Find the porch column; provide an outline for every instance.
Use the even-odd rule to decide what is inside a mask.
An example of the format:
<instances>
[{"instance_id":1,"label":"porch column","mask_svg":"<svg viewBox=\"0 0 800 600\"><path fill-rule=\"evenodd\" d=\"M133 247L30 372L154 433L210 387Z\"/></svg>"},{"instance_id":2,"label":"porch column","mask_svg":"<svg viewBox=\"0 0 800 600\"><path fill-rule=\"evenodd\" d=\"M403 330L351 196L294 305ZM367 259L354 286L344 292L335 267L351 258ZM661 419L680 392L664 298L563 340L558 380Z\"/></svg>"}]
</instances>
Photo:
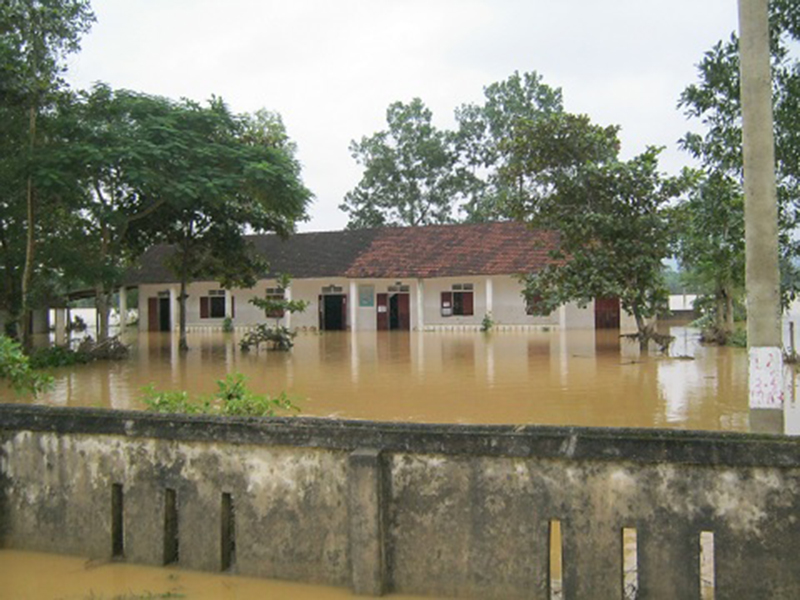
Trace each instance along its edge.
<instances>
[{"instance_id":1,"label":"porch column","mask_svg":"<svg viewBox=\"0 0 800 600\"><path fill-rule=\"evenodd\" d=\"M424 331L424 309L425 305L424 300L424 283L422 279L418 279L416 288L417 320L417 327L418 331Z\"/></svg>"},{"instance_id":2,"label":"porch column","mask_svg":"<svg viewBox=\"0 0 800 600\"><path fill-rule=\"evenodd\" d=\"M225 289L225 318L233 318L232 309L232 304L233 300L231 291L229 289Z\"/></svg>"},{"instance_id":3,"label":"porch column","mask_svg":"<svg viewBox=\"0 0 800 600\"><path fill-rule=\"evenodd\" d=\"M291 325L292 313L288 310L284 312L284 316L285 326L287 329L291 329ZM291 302L292 298L292 291L291 286L287 286L287 287L284 291L284 297L287 302Z\"/></svg>"},{"instance_id":4,"label":"porch column","mask_svg":"<svg viewBox=\"0 0 800 600\"><path fill-rule=\"evenodd\" d=\"M67 342L66 323L67 325L67 308L54 308L55 318L55 342L56 346L65 346Z\"/></svg>"},{"instance_id":5,"label":"porch column","mask_svg":"<svg viewBox=\"0 0 800 600\"><path fill-rule=\"evenodd\" d=\"M486 313L491 314L493 310L493 280L490 276L486 280Z\"/></svg>"},{"instance_id":6,"label":"porch column","mask_svg":"<svg viewBox=\"0 0 800 600\"><path fill-rule=\"evenodd\" d=\"M127 288L123 286L119 290L119 320L120 334L124 333L126 329L127 325L127 314L128 310L127 305Z\"/></svg>"},{"instance_id":7,"label":"porch column","mask_svg":"<svg viewBox=\"0 0 800 600\"><path fill-rule=\"evenodd\" d=\"M349 283L349 300L350 304L349 308L350 318L350 331L357 331L357 311L358 305L357 284L355 280L351 280Z\"/></svg>"},{"instance_id":8,"label":"porch column","mask_svg":"<svg viewBox=\"0 0 800 600\"><path fill-rule=\"evenodd\" d=\"M177 297L178 293L174 287L170 287L169 290L170 315L170 331L175 331L178 317L178 311L179 309Z\"/></svg>"}]
</instances>

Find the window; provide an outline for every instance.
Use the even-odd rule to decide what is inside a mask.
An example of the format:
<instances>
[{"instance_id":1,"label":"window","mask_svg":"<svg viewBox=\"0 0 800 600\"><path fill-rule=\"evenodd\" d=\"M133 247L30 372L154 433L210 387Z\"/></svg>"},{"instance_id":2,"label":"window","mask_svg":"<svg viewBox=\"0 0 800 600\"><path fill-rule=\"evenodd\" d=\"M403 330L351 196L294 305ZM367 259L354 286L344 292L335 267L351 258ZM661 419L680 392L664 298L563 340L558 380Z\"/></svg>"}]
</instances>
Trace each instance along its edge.
<instances>
[{"instance_id":1,"label":"window","mask_svg":"<svg viewBox=\"0 0 800 600\"><path fill-rule=\"evenodd\" d=\"M224 318L226 315L226 297L225 290L220 289L218 290L209 290L207 295L200 297L200 318ZM231 317L234 317L234 309L233 298L231 298Z\"/></svg>"},{"instance_id":2,"label":"window","mask_svg":"<svg viewBox=\"0 0 800 600\"><path fill-rule=\"evenodd\" d=\"M545 305L540 295L536 295L534 296L524 296L525 302L526 314L532 316L546 316L550 314Z\"/></svg>"},{"instance_id":3,"label":"window","mask_svg":"<svg viewBox=\"0 0 800 600\"><path fill-rule=\"evenodd\" d=\"M265 298L267 301L278 302L282 302L285 298L285 294L283 288L267 288L266 291ZM272 318L279 319L283 318L285 312L283 308L277 308L265 311L266 318Z\"/></svg>"},{"instance_id":4,"label":"window","mask_svg":"<svg viewBox=\"0 0 800 600\"><path fill-rule=\"evenodd\" d=\"M472 316L474 312L473 284L467 283L462 284L454 284L451 291L441 293L441 312L442 316Z\"/></svg>"}]
</instances>

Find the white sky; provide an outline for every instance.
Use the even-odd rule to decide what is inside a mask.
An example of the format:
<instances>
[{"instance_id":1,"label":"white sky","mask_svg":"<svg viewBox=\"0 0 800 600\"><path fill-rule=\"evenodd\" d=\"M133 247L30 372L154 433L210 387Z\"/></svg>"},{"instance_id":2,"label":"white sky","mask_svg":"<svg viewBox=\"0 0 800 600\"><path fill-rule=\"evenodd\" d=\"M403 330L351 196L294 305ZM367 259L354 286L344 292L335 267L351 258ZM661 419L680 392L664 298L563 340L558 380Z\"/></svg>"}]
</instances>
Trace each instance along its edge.
<instances>
[{"instance_id":1,"label":"white sky","mask_svg":"<svg viewBox=\"0 0 800 600\"><path fill-rule=\"evenodd\" d=\"M689 161L675 143L692 126L675 107L681 90L696 79L695 66L707 49L737 28L737 0L282 0L92 0L98 21L83 42L81 53L70 58L69 82L81 89L101 80L113 86L176 98L207 99L213 94L223 97L235 112L250 112L262 107L281 112L291 138L298 144L304 182L315 195L310 221L299 226L300 231L339 230L348 218L337 209L345 193L359 182L361 170L347 151L350 141L385 128L385 110L391 102L419 97L432 109L437 126L452 127L454 109L462 103L482 101L483 86L506 79L513 71L538 71L549 85L562 88L567 111L588 114L598 125L620 124L624 157L635 155L649 145L667 146L661 162L664 170L674 172Z\"/></svg>"}]
</instances>

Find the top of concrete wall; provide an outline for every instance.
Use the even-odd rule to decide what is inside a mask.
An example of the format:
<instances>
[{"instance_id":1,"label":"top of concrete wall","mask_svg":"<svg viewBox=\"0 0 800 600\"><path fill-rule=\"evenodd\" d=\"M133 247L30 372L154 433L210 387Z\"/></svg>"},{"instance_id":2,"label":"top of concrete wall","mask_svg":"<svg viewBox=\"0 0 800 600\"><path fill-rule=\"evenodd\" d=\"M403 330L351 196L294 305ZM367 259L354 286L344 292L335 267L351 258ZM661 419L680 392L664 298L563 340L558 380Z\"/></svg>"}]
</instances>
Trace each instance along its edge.
<instances>
[{"instance_id":1,"label":"top of concrete wall","mask_svg":"<svg viewBox=\"0 0 800 600\"><path fill-rule=\"evenodd\" d=\"M670 430L539 426L426 424L351 421L302 417L274 418L236 418L156 414L138 411L51 407L31 405L0 404L0 431L44 431L66 434L118 435L189 441L313 447L349 451L359 448L374 448L388 451L454 455L559 458L624 461L639 463L672 463L708 465L799 467L800 463L800 439L776 435Z\"/></svg>"}]
</instances>

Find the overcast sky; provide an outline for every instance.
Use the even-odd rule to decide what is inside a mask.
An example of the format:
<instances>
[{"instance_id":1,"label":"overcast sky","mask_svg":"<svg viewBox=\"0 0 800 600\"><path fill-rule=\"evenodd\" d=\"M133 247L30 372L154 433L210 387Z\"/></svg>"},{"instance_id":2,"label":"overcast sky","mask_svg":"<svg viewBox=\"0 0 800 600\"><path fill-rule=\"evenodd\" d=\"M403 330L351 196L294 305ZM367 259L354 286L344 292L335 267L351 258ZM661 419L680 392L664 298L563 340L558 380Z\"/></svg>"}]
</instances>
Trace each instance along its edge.
<instances>
[{"instance_id":1,"label":"overcast sky","mask_svg":"<svg viewBox=\"0 0 800 600\"><path fill-rule=\"evenodd\" d=\"M538 71L549 85L562 88L567 111L588 114L598 125L620 124L623 156L631 157L650 145L667 146L662 162L664 170L674 172L689 161L675 143L693 125L675 108L681 90L696 78L696 65L706 50L737 28L737 0L282 0L92 0L98 22L84 39L81 53L70 58L69 82L81 89L101 80L115 87L178 98L205 100L213 94L224 98L235 112L250 112L263 107L281 113L291 138L298 144L304 182L315 195L310 221L299 226L301 231L341 229L348 218L337 209L345 193L359 182L361 170L347 151L350 141L385 128L385 110L391 102L419 97L432 109L437 126L452 127L454 108L464 103L482 101L483 86L506 79L512 72Z\"/></svg>"}]
</instances>

